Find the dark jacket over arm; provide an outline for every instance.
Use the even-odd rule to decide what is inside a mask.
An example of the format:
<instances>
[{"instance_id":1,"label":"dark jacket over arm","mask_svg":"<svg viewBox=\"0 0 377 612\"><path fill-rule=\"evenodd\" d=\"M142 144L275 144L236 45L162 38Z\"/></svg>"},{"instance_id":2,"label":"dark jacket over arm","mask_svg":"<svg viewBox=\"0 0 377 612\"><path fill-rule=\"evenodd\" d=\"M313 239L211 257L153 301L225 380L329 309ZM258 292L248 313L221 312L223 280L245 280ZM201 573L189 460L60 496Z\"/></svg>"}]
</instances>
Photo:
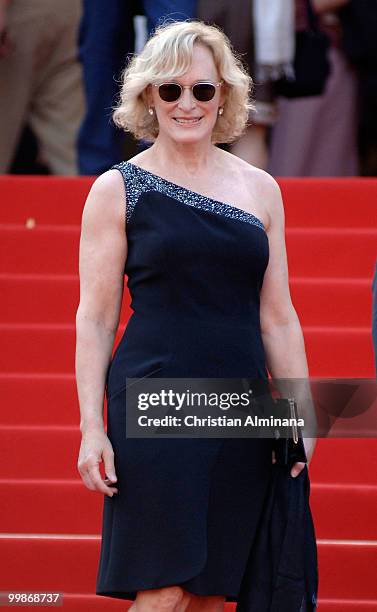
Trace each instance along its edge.
<instances>
[{"instance_id":1,"label":"dark jacket over arm","mask_svg":"<svg viewBox=\"0 0 377 612\"><path fill-rule=\"evenodd\" d=\"M242 585L236 612L314 612L317 608L318 574L316 537L309 503L310 483L307 464L297 477L290 476L290 467L275 463L273 467L274 471L260 524L257 531L256 541L249 559Z\"/></svg>"}]
</instances>

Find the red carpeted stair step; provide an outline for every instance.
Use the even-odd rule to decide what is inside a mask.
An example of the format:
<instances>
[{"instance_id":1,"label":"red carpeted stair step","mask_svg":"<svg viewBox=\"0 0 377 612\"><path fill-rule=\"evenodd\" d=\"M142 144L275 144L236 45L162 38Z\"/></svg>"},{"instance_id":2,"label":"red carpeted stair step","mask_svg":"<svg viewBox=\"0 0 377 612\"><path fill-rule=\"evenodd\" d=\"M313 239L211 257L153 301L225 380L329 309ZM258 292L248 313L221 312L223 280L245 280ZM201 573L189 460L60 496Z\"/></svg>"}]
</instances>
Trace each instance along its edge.
<instances>
[{"instance_id":1,"label":"red carpeted stair step","mask_svg":"<svg viewBox=\"0 0 377 612\"><path fill-rule=\"evenodd\" d=\"M49 535L42 538L37 535L30 537L4 535L0 537L0 556L4 560L0 583L0 590L38 590L43 591L89 593L94 593L100 542L100 536ZM321 583L319 589L319 598L366 599L377 599L377 584L375 578L375 569L377 561L377 544L372 542L345 540L321 540L318 542L319 566L321 570Z\"/></svg>"},{"instance_id":2,"label":"red carpeted stair step","mask_svg":"<svg viewBox=\"0 0 377 612\"><path fill-rule=\"evenodd\" d=\"M296 276L319 277L327 276L336 277L355 277L372 279L377 255L377 230L375 225L370 228L320 228L316 227L304 228L287 228L286 242L290 275Z\"/></svg>"},{"instance_id":3,"label":"red carpeted stair step","mask_svg":"<svg viewBox=\"0 0 377 612\"><path fill-rule=\"evenodd\" d=\"M292 301L299 316L301 324L305 326L316 326L320 321L322 326L345 327L371 327L372 302L371 279L319 278L291 277L290 286Z\"/></svg>"},{"instance_id":4,"label":"red carpeted stair step","mask_svg":"<svg viewBox=\"0 0 377 612\"><path fill-rule=\"evenodd\" d=\"M367 600L355 599L351 600L345 599L325 599L323 598L318 600L318 609L322 612L371 612L377 610L377 600Z\"/></svg>"},{"instance_id":5,"label":"red carpeted stair step","mask_svg":"<svg viewBox=\"0 0 377 612\"><path fill-rule=\"evenodd\" d=\"M78 427L79 420L78 413L78 401L74 374L45 374L22 373L18 374L0 374L1 401L4 408L0 413L0 426L24 426L35 426L39 427L52 426L65 426Z\"/></svg>"},{"instance_id":6,"label":"red carpeted stair step","mask_svg":"<svg viewBox=\"0 0 377 612\"><path fill-rule=\"evenodd\" d=\"M0 447L2 451L2 468L1 472L2 478L23 479L70 478L79 478L77 467L77 459L81 440L81 436L78 425L80 419L75 406L67 406L67 411L77 414L77 427L66 428L30 426L26 428L14 427L3 427L0 431Z\"/></svg>"},{"instance_id":7,"label":"red carpeted stair step","mask_svg":"<svg viewBox=\"0 0 377 612\"><path fill-rule=\"evenodd\" d=\"M0 323L74 323L79 300L79 275L62 275L2 274L0 278L0 291L2 298L0 305ZM129 291L125 285L125 293L122 308L122 317L125 325L132 311L129 307L130 301Z\"/></svg>"},{"instance_id":8,"label":"red carpeted stair step","mask_svg":"<svg viewBox=\"0 0 377 612\"><path fill-rule=\"evenodd\" d=\"M22 533L100 533L102 516L103 494L89 491L79 478L70 480L35 479L10 479L3 478L0 482L0 502L2 509L2 528L3 532ZM317 538L368 540L377 539L377 524L369 518L377 515L377 485L346 485L315 483L311 475L311 487L310 500Z\"/></svg>"},{"instance_id":9,"label":"red carpeted stair step","mask_svg":"<svg viewBox=\"0 0 377 612\"><path fill-rule=\"evenodd\" d=\"M369 327L362 328L336 327L304 327L303 331L310 376L317 377L374 377L375 373L371 332Z\"/></svg>"},{"instance_id":10,"label":"red carpeted stair step","mask_svg":"<svg viewBox=\"0 0 377 612\"><path fill-rule=\"evenodd\" d=\"M313 458L310 464L311 480L314 482L323 483L352 484L377 485L377 438L373 437L371 438L322 438L318 439Z\"/></svg>"},{"instance_id":11,"label":"red carpeted stair step","mask_svg":"<svg viewBox=\"0 0 377 612\"><path fill-rule=\"evenodd\" d=\"M65 375L53 374L36 374L32 373L10 374L0 374L1 401L3 408L0 412L0 425L16 426L31 425L40 427L49 426L78 426L78 404L74 372Z\"/></svg>"},{"instance_id":12,"label":"red carpeted stair step","mask_svg":"<svg viewBox=\"0 0 377 612\"><path fill-rule=\"evenodd\" d=\"M285 177L278 180L282 191L285 209L286 225L292 227L313 227L318 226L331 228L348 227L376 227L377 181L373 178L291 178Z\"/></svg>"},{"instance_id":13,"label":"red carpeted stair step","mask_svg":"<svg viewBox=\"0 0 377 612\"><path fill-rule=\"evenodd\" d=\"M18 226L8 226L2 225L0 229L0 253L2 264L1 272L12 273L42 273L65 274L76 274L78 269L79 239L79 228L75 226L46 226L29 229Z\"/></svg>"},{"instance_id":14,"label":"red carpeted stair step","mask_svg":"<svg viewBox=\"0 0 377 612\"><path fill-rule=\"evenodd\" d=\"M17 224L24 225L31 218L38 226L42 224L77 225L81 224L82 211L86 197L95 178L91 177L15 176L0 176L0 198L2 202L9 202L9 205L0 207L0 224Z\"/></svg>"},{"instance_id":15,"label":"red carpeted stair step","mask_svg":"<svg viewBox=\"0 0 377 612\"><path fill-rule=\"evenodd\" d=\"M57 275L3 274L0 278L0 290L2 297L0 304L0 323L71 323L75 321L75 316L79 301L79 280L77 275Z\"/></svg>"},{"instance_id":16,"label":"red carpeted stair step","mask_svg":"<svg viewBox=\"0 0 377 612\"><path fill-rule=\"evenodd\" d=\"M0 371L4 373L22 372L29 373L41 373L72 374L74 370L74 354L76 333L74 323L68 324L0 325L0 330L3 350L0 354ZM118 330L117 337L118 342L124 330L124 326Z\"/></svg>"}]
</instances>

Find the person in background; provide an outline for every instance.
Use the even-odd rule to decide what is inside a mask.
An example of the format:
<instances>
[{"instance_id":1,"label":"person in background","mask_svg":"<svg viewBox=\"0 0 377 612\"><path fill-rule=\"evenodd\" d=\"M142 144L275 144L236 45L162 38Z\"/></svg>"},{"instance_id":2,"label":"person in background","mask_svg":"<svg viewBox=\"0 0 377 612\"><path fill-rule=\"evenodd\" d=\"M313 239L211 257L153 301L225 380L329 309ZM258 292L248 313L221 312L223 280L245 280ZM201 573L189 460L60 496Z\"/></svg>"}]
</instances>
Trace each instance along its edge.
<instances>
[{"instance_id":1,"label":"person in background","mask_svg":"<svg viewBox=\"0 0 377 612\"><path fill-rule=\"evenodd\" d=\"M342 46L345 54L357 71L359 107L358 126L358 139L361 176L377 176L377 120L376 116L377 96L377 2L373 0L349 0L347 4L338 11L342 27Z\"/></svg>"},{"instance_id":2,"label":"person in background","mask_svg":"<svg viewBox=\"0 0 377 612\"><path fill-rule=\"evenodd\" d=\"M25 125L29 126L36 138L41 156L53 175L74 175L78 173L76 153L76 142L77 134L84 112L84 102L81 67L77 59L77 39L81 8L81 0L67 0L63 3L58 0L0 0L0 134L0 174L9 172Z\"/></svg>"},{"instance_id":3,"label":"person in background","mask_svg":"<svg viewBox=\"0 0 377 612\"><path fill-rule=\"evenodd\" d=\"M272 130L270 141L270 152L268 166L268 172L275 176L354 176L359 174L359 166L357 141L358 109L357 75L354 68L347 59L341 47L342 34L337 11L349 0L312 0L312 5L321 19L322 27L330 37L331 43L329 54L331 70L323 95L292 99L279 98L278 105L279 118Z\"/></svg>"},{"instance_id":4,"label":"person in background","mask_svg":"<svg viewBox=\"0 0 377 612\"><path fill-rule=\"evenodd\" d=\"M77 144L80 175L98 175L114 163L121 161L123 154L122 147L125 135L111 123L112 108L118 89L117 77L120 73L128 55L133 52L135 39L133 16L142 10L134 1L116 0L106 3L100 0L84 0L79 40L79 55L83 70L86 101L86 112L79 132Z\"/></svg>"},{"instance_id":5,"label":"person in background","mask_svg":"<svg viewBox=\"0 0 377 612\"><path fill-rule=\"evenodd\" d=\"M234 49L253 78L254 83L253 94L254 108L250 111L248 125L243 135L231 147L231 152L249 163L263 169L267 166L268 160L267 135L270 128L277 121L277 109L273 81L267 78L261 79L258 74L258 62L257 51L264 51L263 41L274 39L273 32L284 30L288 43L277 49L274 57L275 69L278 74L283 71L286 64L293 60L293 49L289 43L289 38L293 36L293 27L292 12L286 9L294 2L287 4L287 0L252 0L198 0L197 11L198 18L209 24L214 24L220 27L229 38Z\"/></svg>"},{"instance_id":6,"label":"person in background","mask_svg":"<svg viewBox=\"0 0 377 612\"><path fill-rule=\"evenodd\" d=\"M83 15L80 27L80 57L83 68L86 97L86 113L79 132L78 143L78 151L80 174L87 175L99 175L114 164L120 162L124 156L124 133L111 122L112 111L119 89L119 79L127 59L135 50L134 16L145 15L147 19L147 36L151 35L158 23L166 19L180 21L194 16L196 0L113 0L109 3L105 3L101 0L83 0Z\"/></svg>"}]
</instances>

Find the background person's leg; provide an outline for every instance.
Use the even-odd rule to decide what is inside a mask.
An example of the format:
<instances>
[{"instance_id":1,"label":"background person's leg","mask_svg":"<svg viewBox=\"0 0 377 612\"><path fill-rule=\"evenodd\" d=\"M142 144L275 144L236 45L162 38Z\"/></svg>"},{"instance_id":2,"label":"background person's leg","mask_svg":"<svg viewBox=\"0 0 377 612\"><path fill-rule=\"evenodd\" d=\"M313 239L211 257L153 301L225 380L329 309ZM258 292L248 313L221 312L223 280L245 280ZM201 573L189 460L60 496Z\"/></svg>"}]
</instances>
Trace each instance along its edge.
<instances>
[{"instance_id":1,"label":"background person's leg","mask_svg":"<svg viewBox=\"0 0 377 612\"><path fill-rule=\"evenodd\" d=\"M36 66L35 61L42 33L41 14L41 9L38 2L18 2L13 3L9 6L7 28L12 46L8 54L0 60L0 149L0 175L9 172L25 123L31 95Z\"/></svg>"},{"instance_id":2,"label":"background person's leg","mask_svg":"<svg viewBox=\"0 0 377 612\"><path fill-rule=\"evenodd\" d=\"M57 0L45 0L46 7L44 16L45 38L38 73L35 77L31 107L29 113L29 120L40 146L41 153L52 173L59 175L78 175L76 143L78 132L84 113L84 99L81 67L77 58L78 50L77 45L78 29L81 13L81 0L67 0L62 4Z\"/></svg>"},{"instance_id":3,"label":"background person's leg","mask_svg":"<svg viewBox=\"0 0 377 612\"><path fill-rule=\"evenodd\" d=\"M126 64L127 54L134 51L134 32L133 23L134 3L123 0L113 0L105 4L102 0L83 0L83 15L80 27L80 57L83 69L86 100L86 115L79 131L78 144L79 170L80 174L99 175L123 159L124 132L116 127L111 121L112 108L115 104L120 87L118 82L122 71Z\"/></svg>"}]
</instances>

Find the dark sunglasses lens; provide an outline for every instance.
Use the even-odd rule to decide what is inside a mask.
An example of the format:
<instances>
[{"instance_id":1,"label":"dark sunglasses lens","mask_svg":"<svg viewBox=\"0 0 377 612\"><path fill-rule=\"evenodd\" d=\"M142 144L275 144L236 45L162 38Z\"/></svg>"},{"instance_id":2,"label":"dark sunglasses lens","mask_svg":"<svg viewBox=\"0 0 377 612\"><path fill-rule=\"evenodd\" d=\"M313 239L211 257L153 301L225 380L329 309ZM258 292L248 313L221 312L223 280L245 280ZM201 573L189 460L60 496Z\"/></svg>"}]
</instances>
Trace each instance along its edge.
<instances>
[{"instance_id":1,"label":"dark sunglasses lens","mask_svg":"<svg viewBox=\"0 0 377 612\"><path fill-rule=\"evenodd\" d=\"M194 96L198 101L205 102L210 101L214 97L216 89L214 85L209 83L199 83L193 86L193 92Z\"/></svg>"},{"instance_id":2,"label":"dark sunglasses lens","mask_svg":"<svg viewBox=\"0 0 377 612\"><path fill-rule=\"evenodd\" d=\"M181 92L181 87L177 84L171 83L169 84L163 84L159 86L159 94L162 100L166 102L173 102L179 99Z\"/></svg>"}]
</instances>

